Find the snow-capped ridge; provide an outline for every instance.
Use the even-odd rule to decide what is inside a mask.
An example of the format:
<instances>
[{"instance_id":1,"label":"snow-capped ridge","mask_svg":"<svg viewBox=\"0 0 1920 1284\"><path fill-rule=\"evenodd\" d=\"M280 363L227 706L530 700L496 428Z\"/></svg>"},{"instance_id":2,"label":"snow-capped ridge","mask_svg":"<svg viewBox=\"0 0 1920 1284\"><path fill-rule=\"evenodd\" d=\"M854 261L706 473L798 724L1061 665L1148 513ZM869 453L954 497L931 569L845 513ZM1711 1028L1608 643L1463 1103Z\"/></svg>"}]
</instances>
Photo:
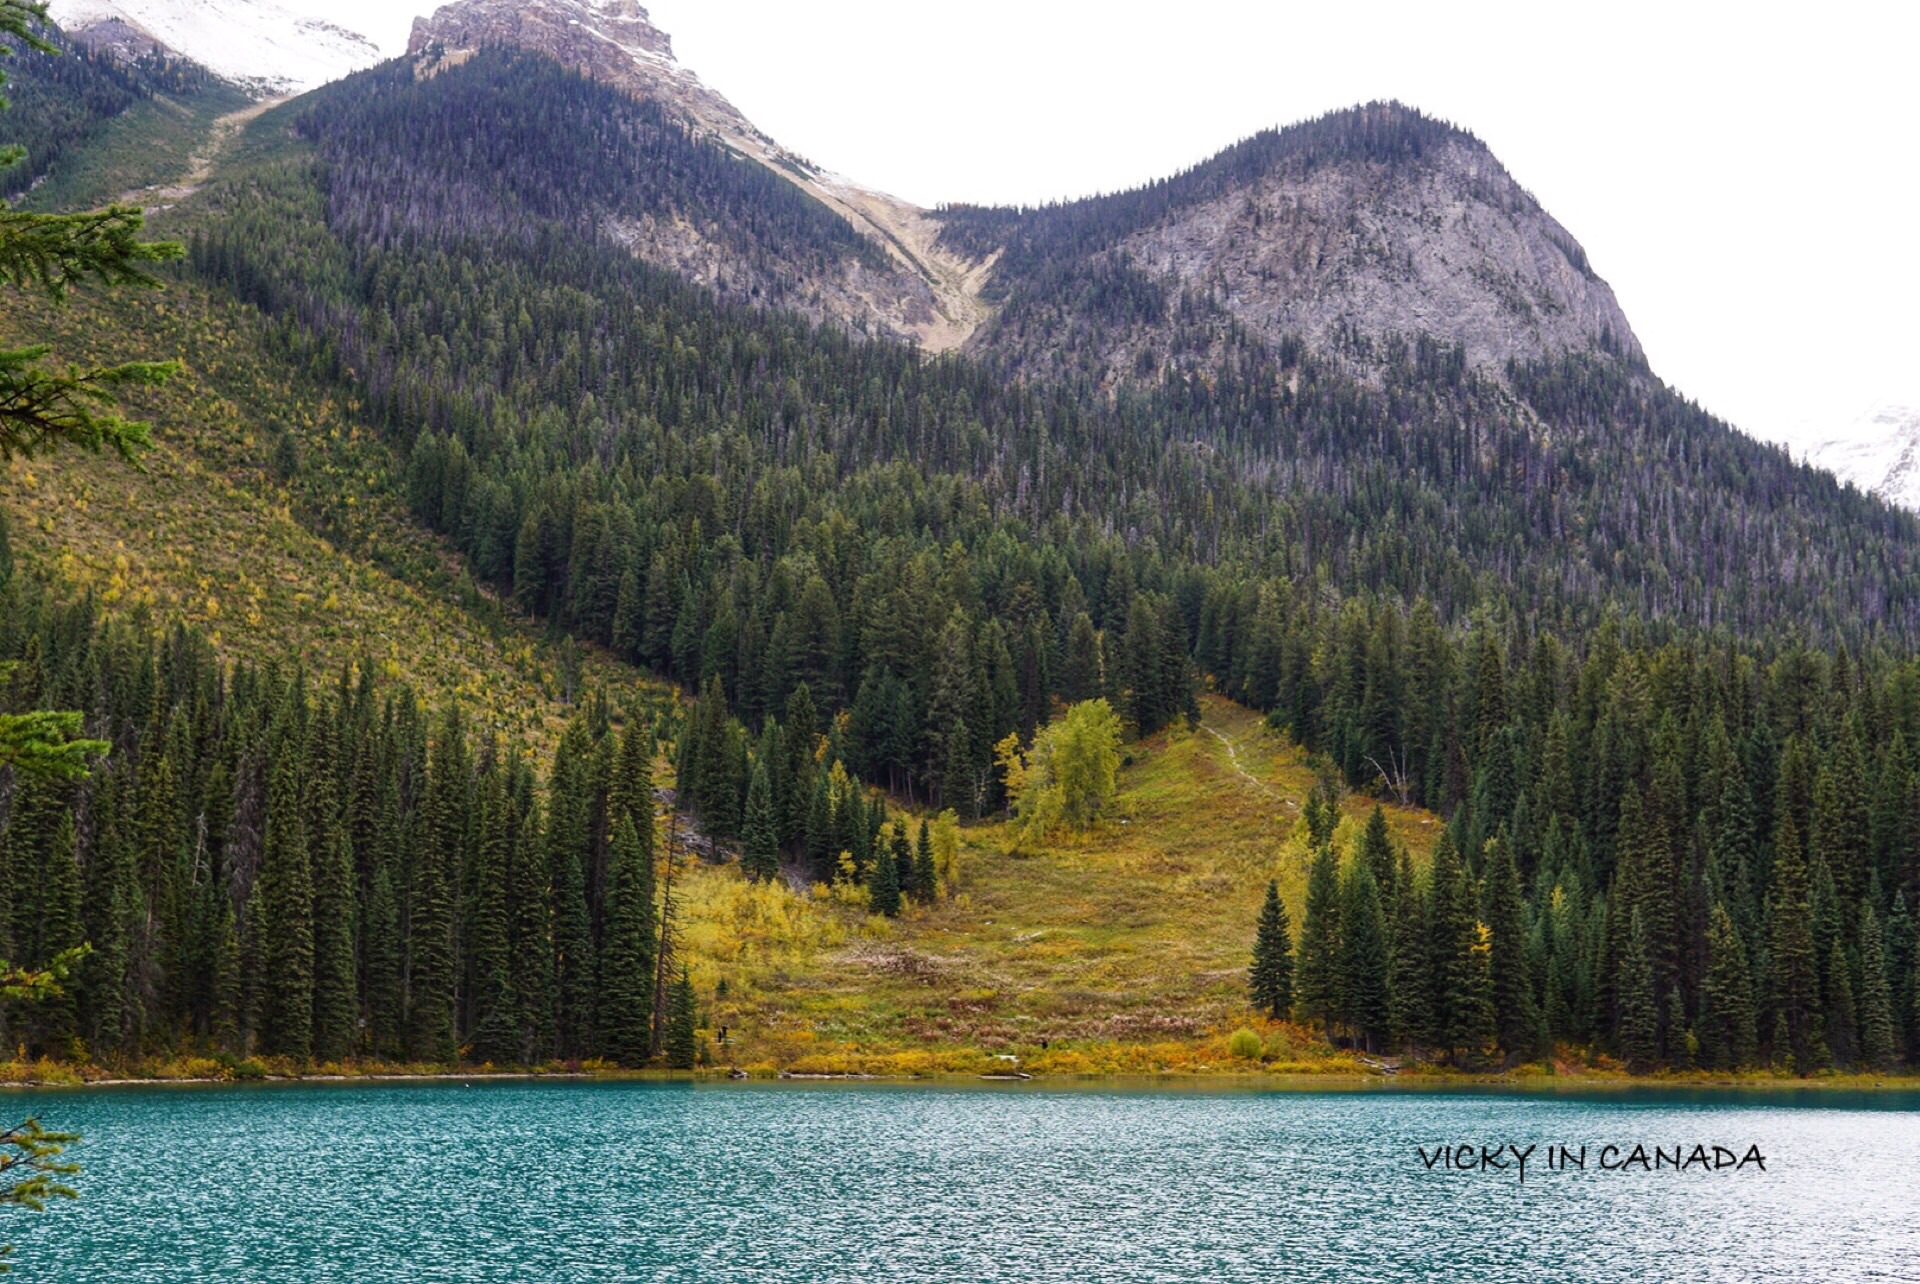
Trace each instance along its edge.
<instances>
[{"instance_id":1,"label":"snow-capped ridge","mask_svg":"<svg viewBox=\"0 0 1920 1284\"><path fill-rule=\"evenodd\" d=\"M94 31L118 47L134 47L144 40L167 52L193 61L260 98L302 93L383 60L384 54L373 41L332 21L297 13L275 0L52 0L48 15L65 30L83 41Z\"/></svg>"},{"instance_id":2,"label":"snow-capped ridge","mask_svg":"<svg viewBox=\"0 0 1920 1284\"><path fill-rule=\"evenodd\" d=\"M1920 512L1920 407L1884 404L1865 411L1838 430L1811 443L1804 452L1807 463L1834 473L1837 477L1896 506Z\"/></svg>"}]
</instances>

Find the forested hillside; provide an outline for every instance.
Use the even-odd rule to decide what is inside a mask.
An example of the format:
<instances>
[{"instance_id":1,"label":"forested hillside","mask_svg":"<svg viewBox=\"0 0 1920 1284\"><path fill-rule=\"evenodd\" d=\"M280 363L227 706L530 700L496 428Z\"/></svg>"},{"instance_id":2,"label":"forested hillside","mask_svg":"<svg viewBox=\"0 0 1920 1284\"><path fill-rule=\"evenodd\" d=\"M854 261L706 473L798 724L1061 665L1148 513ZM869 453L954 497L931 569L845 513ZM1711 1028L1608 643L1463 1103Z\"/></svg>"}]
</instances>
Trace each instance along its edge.
<instances>
[{"instance_id":1,"label":"forested hillside","mask_svg":"<svg viewBox=\"0 0 1920 1284\"><path fill-rule=\"evenodd\" d=\"M1299 847L1270 819L1300 929L1289 1011L1374 1050L1424 1048L1463 1066L1582 1045L1651 1066L1883 1066L1917 1051L1911 904L1920 893L1920 571L1916 522L1731 431L1657 382L1625 335L1490 367L1451 334L1263 338L1099 254L1119 238L1261 172L1307 172L1337 156L1392 168L1458 138L1418 115L1337 115L1134 195L1037 212L952 211L948 230L970 253L1001 246L1002 317L971 355L936 357L714 293L635 259L608 225L622 211L689 220L770 268L875 252L811 200L650 107L525 54L489 49L424 77L398 62L270 112L169 226L190 240L191 288L237 299L286 379L336 396L394 463L380 493L457 550L476 584L540 624L673 680L699 701L689 720L589 701L548 765L389 680L216 662L194 633L157 644L15 578L0 658L19 658L8 707L85 706L119 749L94 782L12 802L5 842L17 933L60 920L110 943L70 1025L30 1035L136 1054L206 1043L289 1056L645 1060L669 1026L659 944L673 935L648 781L657 749L671 756L677 806L754 877L821 882L884 917L942 897L920 811L982 822L1008 804L1010 756L1067 706L1107 698L1136 739L1200 720L1206 688L1253 708L1324 767ZM1379 832L1337 842L1327 808L1349 789L1443 816L1431 868ZM1144 317L1176 337L1120 380L1078 357ZM1265 881L1237 867L1216 885L1252 917ZM286 421L275 438L295 465L310 444ZM160 324L129 309L115 323L134 342Z\"/></svg>"},{"instance_id":2,"label":"forested hillside","mask_svg":"<svg viewBox=\"0 0 1920 1284\"><path fill-rule=\"evenodd\" d=\"M13 201L64 172L84 167L97 157L115 124L133 116L154 120L190 114L180 103L208 99L224 104L238 99L195 64L153 56L129 64L77 45L53 55L24 49L14 62L8 93L12 105L5 118L6 144L22 148L21 163L0 171L0 199Z\"/></svg>"}]
</instances>

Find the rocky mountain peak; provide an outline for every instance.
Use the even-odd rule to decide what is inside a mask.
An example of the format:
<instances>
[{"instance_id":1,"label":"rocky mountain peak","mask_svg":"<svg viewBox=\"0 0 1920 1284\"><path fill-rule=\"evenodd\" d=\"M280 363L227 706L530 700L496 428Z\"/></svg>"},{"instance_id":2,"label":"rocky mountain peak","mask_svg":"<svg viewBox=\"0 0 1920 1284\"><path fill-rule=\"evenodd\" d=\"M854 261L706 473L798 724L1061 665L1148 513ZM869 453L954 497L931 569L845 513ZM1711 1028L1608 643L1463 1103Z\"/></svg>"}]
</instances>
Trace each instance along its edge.
<instances>
[{"instance_id":1,"label":"rocky mountain peak","mask_svg":"<svg viewBox=\"0 0 1920 1284\"><path fill-rule=\"evenodd\" d=\"M1897 506L1920 512L1920 406L1887 405L1872 407L1838 429L1822 434L1805 449L1806 462L1834 473L1841 480Z\"/></svg>"},{"instance_id":2,"label":"rocky mountain peak","mask_svg":"<svg viewBox=\"0 0 1920 1284\"><path fill-rule=\"evenodd\" d=\"M673 57L670 37L653 25L647 12L636 0L455 0L415 23L408 48L420 76L460 63L484 45L510 46L537 53L639 99L656 101L698 137L709 138L763 165L837 214L878 247L891 270L878 273L850 266L844 277L819 282L817 313L940 351L959 346L976 332L989 310L979 300L983 264L937 245L941 227L928 211L824 170L779 144ZM705 284L751 291L753 272L723 260L704 239L684 226L621 220L607 230L642 257Z\"/></svg>"},{"instance_id":3,"label":"rocky mountain peak","mask_svg":"<svg viewBox=\"0 0 1920 1284\"><path fill-rule=\"evenodd\" d=\"M52 0L48 16L82 43L129 58L159 52L188 59L261 98L301 93L381 61L383 54L370 39L336 24L294 11L277 0Z\"/></svg>"}]
</instances>

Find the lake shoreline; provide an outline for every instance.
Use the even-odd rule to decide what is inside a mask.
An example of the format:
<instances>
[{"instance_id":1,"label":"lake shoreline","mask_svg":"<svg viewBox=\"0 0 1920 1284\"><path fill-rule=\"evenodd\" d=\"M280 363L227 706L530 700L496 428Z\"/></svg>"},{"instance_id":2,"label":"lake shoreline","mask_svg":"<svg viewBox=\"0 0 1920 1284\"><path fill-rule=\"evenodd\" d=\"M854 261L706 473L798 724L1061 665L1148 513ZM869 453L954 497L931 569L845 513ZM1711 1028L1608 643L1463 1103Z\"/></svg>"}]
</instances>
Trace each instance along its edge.
<instances>
[{"instance_id":1,"label":"lake shoreline","mask_svg":"<svg viewBox=\"0 0 1920 1284\"><path fill-rule=\"evenodd\" d=\"M1560 1091L1715 1091L1920 1092L1920 1075L1828 1074L1805 1078L1760 1073L1635 1076L1603 1072L1575 1074L1407 1072L1391 1073L1310 1073L1243 1070L1089 1073L997 1073L943 1072L899 1073L747 1072L732 1068L611 1070L471 1069L346 1072L282 1073L253 1076L168 1074L0 1078L0 1089L28 1091L157 1087L383 1083L582 1082L588 1083L677 1082L714 1085L790 1083L952 1086L968 1084L1057 1088L1150 1085L1167 1087L1394 1092L1463 1090L1544 1093Z\"/></svg>"}]
</instances>

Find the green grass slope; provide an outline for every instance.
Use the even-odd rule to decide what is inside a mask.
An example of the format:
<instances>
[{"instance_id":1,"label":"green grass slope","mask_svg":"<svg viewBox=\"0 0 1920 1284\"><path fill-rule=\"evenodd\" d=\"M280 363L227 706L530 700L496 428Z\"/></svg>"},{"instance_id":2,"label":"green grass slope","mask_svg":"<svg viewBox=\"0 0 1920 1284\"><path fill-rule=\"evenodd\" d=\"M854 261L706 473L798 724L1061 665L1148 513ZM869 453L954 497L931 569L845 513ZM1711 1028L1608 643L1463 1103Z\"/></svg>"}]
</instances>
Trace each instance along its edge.
<instances>
[{"instance_id":1,"label":"green grass slope","mask_svg":"<svg viewBox=\"0 0 1920 1284\"><path fill-rule=\"evenodd\" d=\"M1009 824L991 823L963 829L959 873L948 899L889 920L868 915L862 895L747 884L733 866L697 866L685 881L681 923L698 990L718 993L707 1024L728 1027L727 1061L804 1073L987 1072L1016 1065L1033 1073L1146 1073L1234 1068L1225 1048L1228 1033L1250 1024L1266 1035L1266 1068L1340 1072L1361 1068L1301 1027L1259 1022L1248 1008L1245 982L1255 918L1268 878L1277 878L1297 931L1304 909L1307 851L1300 809L1316 778L1303 753L1269 730L1252 711L1209 695L1199 730L1179 729L1132 746L1111 815L1086 836L1022 850ZM1441 826L1428 812L1388 807L1390 830L1423 866ZM1352 850L1373 802L1350 796L1337 841Z\"/></svg>"}]
</instances>

